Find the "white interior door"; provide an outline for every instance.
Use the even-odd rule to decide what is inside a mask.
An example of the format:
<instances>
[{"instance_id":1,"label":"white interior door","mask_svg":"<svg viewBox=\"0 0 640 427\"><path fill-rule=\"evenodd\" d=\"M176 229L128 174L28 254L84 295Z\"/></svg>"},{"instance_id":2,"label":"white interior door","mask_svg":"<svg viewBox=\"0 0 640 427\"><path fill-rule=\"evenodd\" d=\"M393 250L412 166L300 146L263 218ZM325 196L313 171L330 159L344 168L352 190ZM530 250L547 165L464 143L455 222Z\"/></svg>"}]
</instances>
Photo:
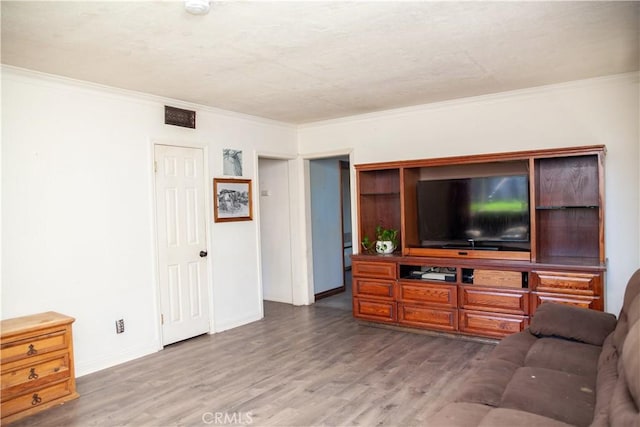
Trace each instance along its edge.
<instances>
[{"instance_id":1,"label":"white interior door","mask_svg":"<svg viewBox=\"0 0 640 427\"><path fill-rule=\"evenodd\" d=\"M205 220L205 183L203 155L203 149L155 145L157 233L159 265L159 275L163 330L163 345L169 344L208 332L209 328L209 313L207 277L207 254Z\"/></svg>"}]
</instances>

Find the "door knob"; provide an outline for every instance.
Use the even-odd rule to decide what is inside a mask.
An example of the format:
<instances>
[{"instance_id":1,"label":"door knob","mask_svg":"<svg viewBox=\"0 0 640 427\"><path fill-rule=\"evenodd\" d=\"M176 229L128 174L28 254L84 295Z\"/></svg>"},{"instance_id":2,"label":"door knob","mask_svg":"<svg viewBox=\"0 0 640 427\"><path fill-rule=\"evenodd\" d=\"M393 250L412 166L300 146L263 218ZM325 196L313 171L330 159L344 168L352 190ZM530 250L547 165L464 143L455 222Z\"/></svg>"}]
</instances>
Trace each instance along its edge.
<instances>
[{"instance_id":1,"label":"door knob","mask_svg":"<svg viewBox=\"0 0 640 427\"><path fill-rule=\"evenodd\" d=\"M202 250L204 251L200 251L199 256L203 258L206 257L207 257L208 253L209 252Z\"/></svg>"}]
</instances>

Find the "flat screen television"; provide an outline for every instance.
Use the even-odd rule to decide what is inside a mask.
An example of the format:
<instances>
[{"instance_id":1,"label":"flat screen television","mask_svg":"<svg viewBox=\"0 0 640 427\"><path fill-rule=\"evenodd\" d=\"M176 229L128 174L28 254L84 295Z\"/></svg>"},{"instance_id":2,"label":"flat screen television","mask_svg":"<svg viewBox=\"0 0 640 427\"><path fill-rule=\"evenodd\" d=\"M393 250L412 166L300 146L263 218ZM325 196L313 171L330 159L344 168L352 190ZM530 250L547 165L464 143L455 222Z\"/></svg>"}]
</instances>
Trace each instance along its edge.
<instances>
[{"instance_id":1,"label":"flat screen television","mask_svg":"<svg viewBox=\"0 0 640 427\"><path fill-rule=\"evenodd\" d=\"M422 247L453 248L470 248L490 250L530 250L530 240L529 185L527 175L508 175L456 179L424 180L417 183L418 230Z\"/></svg>"}]
</instances>

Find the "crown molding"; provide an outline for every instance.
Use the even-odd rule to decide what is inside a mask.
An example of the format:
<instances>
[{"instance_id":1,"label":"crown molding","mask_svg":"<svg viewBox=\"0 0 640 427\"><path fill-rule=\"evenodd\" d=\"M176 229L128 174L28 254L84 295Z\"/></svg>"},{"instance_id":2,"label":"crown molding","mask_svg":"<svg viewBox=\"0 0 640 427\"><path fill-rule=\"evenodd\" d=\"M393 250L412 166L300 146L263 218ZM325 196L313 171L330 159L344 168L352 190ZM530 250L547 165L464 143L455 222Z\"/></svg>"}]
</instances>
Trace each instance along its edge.
<instances>
[{"instance_id":1,"label":"crown molding","mask_svg":"<svg viewBox=\"0 0 640 427\"><path fill-rule=\"evenodd\" d=\"M0 72L2 75L2 79L8 78L16 80L27 79L31 82L36 81L45 85L65 85L74 87L78 89L92 91L103 95L126 99L149 104L155 104L169 105L180 108L195 110L199 112L206 112L231 118L243 120L290 129L296 129L297 125L261 117L194 103L178 99L169 98L142 92L135 91L67 77L59 75L51 74L4 64L0 64Z\"/></svg>"},{"instance_id":2,"label":"crown molding","mask_svg":"<svg viewBox=\"0 0 640 427\"><path fill-rule=\"evenodd\" d=\"M528 97L540 94L570 89L597 86L607 83L629 81L637 83L640 76L640 71L632 72L571 81L527 88L449 100L431 103L385 110L308 123L298 125L299 130L318 128L334 125L382 119L407 115L429 111L433 111L460 106L485 102L499 102L510 99Z\"/></svg>"}]
</instances>

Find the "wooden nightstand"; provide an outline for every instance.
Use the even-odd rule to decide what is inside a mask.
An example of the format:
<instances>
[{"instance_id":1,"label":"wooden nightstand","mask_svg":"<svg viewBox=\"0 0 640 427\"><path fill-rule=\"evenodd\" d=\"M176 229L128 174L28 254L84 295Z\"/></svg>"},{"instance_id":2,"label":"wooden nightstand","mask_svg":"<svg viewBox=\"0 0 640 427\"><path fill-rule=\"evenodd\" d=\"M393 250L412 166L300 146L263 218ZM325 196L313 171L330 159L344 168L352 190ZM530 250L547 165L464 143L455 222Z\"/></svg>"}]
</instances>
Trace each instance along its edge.
<instances>
[{"instance_id":1,"label":"wooden nightstand","mask_svg":"<svg viewBox=\"0 0 640 427\"><path fill-rule=\"evenodd\" d=\"M1 403L2 425L79 397L76 391L73 354L72 325L75 319L55 312L48 312L0 321L1 338L0 351L1 375Z\"/></svg>"}]
</instances>

